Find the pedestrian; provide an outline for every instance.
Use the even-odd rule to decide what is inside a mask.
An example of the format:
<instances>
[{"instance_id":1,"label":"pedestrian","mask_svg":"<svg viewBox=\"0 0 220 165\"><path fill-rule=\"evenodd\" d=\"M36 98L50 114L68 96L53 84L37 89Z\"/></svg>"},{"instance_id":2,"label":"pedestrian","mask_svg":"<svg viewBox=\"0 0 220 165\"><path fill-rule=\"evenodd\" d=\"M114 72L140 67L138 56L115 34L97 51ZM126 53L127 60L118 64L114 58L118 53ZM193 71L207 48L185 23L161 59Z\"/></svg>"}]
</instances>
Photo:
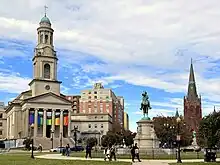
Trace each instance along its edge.
<instances>
[{"instance_id":1,"label":"pedestrian","mask_svg":"<svg viewBox=\"0 0 220 165\"><path fill-rule=\"evenodd\" d=\"M88 155L90 159L91 157L92 159L91 155L91 151L92 149L90 144L87 144L86 149L86 156L85 156L87 160Z\"/></svg>"},{"instance_id":2,"label":"pedestrian","mask_svg":"<svg viewBox=\"0 0 220 165\"><path fill-rule=\"evenodd\" d=\"M139 157L139 148L137 147L137 143L134 144L136 145L132 147L131 152L132 158L132 162L134 162L135 156L137 158L140 163L141 161Z\"/></svg>"},{"instance_id":3,"label":"pedestrian","mask_svg":"<svg viewBox=\"0 0 220 165\"><path fill-rule=\"evenodd\" d=\"M111 161L113 156L115 161L116 161L116 149L115 145L112 145L111 149L110 150L110 159Z\"/></svg>"},{"instance_id":4,"label":"pedestrian","mask_svg":"<svg viewBox=\"0 0 220 165\"><path fill-rule=\"evenodd\" d=\"M66 146L66 156L70 156L70 147L68 143Z\"/></svg>"}]
</instances>

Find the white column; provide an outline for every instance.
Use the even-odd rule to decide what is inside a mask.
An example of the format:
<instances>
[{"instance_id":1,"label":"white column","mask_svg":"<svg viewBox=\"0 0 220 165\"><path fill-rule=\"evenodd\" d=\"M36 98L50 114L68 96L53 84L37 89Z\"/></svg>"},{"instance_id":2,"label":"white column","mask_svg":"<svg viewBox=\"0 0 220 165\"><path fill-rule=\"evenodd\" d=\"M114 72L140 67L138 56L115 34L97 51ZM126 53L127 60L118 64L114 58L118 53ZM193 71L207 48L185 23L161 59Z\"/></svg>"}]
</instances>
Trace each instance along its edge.
<instances>
[{"instance_id":1,"label":"white column","mask_svg":"<svg viewBox=\"0 0 220 165\"><path fill-rule=\"evenodd\" d=\"M29 130L30 132L29 127L30 127L29 124L29 113L30 109L28 107L25 111L25 115L26 119L25 124L25 135L26 137L30 136L30 133Z\"/></svg>"},{"instance_id":2,"label":"white column","mask_svg":"<svg viewBox=\"0 0 220 165\"><path fill-rule=\"evenodd\" d=\"M55 113L56 109L52 109L52 124L51 128L54 132L55 130Z\"/></svg>"},{"instance_id":3,"label":"white column","mask_svg":"<svg viewBox=\"0 0 220 165\"><path fill-rule=\"evenodd\" d=\"M46 117L47 113L47 109L42 109L44 110L43 117L43 137L46 137L46 121L47 115Z\"/></svg>"},{"instance_id":4,"label":"white column","mask_svg":"<svg viewBox=\"0 0 220 165\"><path fill-rule=\"evenodd\" d=\"M38 110L40 109L35 109L34 123L34 137L37 137L38 127Z\"/></svg>"},{"instance_id":5,"label":"white column","mask_svg":"<svg viewBox=\"0 0 220 165\"><path fill-rule=\"evenodd\" d=\"M72 136L71 135L71 110L68 110L68 137Z\"/></svg>"},{"instance_id":6,"label":"white column","mask_svg":"<svg viewBox=\"0 0 220 165\"><path fill-rule=\"evenodd\" d=\"M60 116L60 134L61 136L61 132L63 136L63 110L59 110L61 111Z\"/></svg>"}]
</instances>

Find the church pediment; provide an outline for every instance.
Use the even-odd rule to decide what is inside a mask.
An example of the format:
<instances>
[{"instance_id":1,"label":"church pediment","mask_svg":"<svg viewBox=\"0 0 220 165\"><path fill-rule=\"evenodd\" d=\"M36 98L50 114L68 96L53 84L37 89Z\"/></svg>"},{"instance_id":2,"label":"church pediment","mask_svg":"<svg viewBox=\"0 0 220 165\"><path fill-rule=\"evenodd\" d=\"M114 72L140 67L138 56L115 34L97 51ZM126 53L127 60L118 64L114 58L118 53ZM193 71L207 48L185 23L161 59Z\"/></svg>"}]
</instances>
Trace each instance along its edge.
<instances>
[{"instance_id":1,"label":"church pediment","mask_svg":"<svg viewBox=\"0 0 220 165\"><path fill-rule=\"evenodd\" d=\"M68 100L62 97L50 92L51 93L48 93L40 95L24 100L25 103L29 102L32 103L44 103L59 104L63 104L70 105L73 103Z\"/></svg>"}]
</instances>

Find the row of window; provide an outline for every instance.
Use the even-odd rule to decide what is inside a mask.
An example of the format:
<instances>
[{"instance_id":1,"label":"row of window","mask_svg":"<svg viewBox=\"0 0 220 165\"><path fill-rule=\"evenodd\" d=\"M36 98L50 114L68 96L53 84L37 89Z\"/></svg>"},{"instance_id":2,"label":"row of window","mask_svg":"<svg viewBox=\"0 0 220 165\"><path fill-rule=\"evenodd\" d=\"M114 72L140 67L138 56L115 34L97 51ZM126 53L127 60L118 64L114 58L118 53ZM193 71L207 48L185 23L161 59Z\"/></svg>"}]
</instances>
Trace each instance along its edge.
<instances>
[{"instance_id":1,"label":"row of window","mask_svg":"<svg viewBox=\"0 0 220 165\"><path fill-rule=\"evenodd\" d=\"M92 125L90 124L88 124L88 128L92 128ZM94 128L98 128L98 125L96 124L94 124ZM100 128L103 128L103 124L102 125L101 123Z\"/></svg>"}]
</instances>

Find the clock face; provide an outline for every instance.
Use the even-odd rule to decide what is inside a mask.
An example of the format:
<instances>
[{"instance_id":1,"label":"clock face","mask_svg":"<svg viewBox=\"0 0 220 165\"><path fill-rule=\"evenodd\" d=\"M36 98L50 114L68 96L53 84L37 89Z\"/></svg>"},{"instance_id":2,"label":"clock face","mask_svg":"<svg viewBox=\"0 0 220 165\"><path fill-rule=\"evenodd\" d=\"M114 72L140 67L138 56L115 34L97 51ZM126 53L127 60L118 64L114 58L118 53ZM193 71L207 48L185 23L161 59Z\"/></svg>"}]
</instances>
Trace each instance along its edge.
<instances>
[{"instance_id":1,"label":"clock face","mask_svg":"<svg viewBox=\"0 0 220 165\"><path fill-rule=\"evenodd\" d=\"M50 90L50 86L48 85L46 85L45 88L46 90Z\"/></svg>"}]
</instances>

